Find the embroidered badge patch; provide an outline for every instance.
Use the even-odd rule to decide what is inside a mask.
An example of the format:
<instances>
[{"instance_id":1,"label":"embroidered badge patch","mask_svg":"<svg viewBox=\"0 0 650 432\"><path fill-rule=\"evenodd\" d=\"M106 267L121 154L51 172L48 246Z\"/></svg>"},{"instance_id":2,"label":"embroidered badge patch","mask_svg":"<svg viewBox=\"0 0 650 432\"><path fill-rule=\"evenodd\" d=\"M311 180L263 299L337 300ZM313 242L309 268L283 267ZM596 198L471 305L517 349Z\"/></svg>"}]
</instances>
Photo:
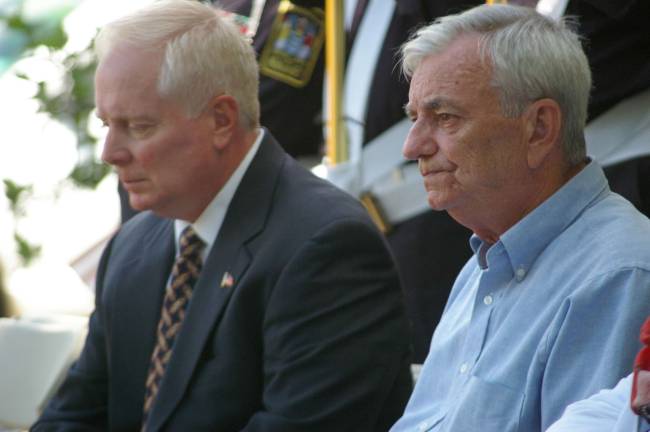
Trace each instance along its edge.
<instances>
[{"instance_id":1,"label":"embroidered badge patch","mask_svg":"<svg viewBox=\"0 0 650 432\"><path fill-rule=\"evenodd\" d=\"M263 74L296 87L303 87L309 82L323 44L324 34L324 17L322 9L316 8L305 8L297 6L287 0L283 0L279 3L279 8L268 39L260 57L260 70Z\"/></svg>"}]
</instances>

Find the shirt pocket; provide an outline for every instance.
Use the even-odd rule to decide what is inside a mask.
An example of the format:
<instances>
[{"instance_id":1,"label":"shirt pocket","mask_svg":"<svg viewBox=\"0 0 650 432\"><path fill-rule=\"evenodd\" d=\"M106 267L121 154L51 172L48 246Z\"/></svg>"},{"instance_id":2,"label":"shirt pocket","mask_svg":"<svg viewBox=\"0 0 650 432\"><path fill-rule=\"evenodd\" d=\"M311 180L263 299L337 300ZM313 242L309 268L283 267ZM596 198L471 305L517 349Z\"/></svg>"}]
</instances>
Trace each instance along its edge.
<instances>
[{"instance_id":1,"label":"shirt pocket","mask_svg":"<svg viewBox=\"0 0 650 432\"><path fill-rule=\"evenodd\" d=\"M500 383L489 382L476 376L472 376L465 387L459 400L450 401L450 409L443 430L448 431L481 431L518 432L524 399L524 394Z\"/></svg>"}]
</instances>

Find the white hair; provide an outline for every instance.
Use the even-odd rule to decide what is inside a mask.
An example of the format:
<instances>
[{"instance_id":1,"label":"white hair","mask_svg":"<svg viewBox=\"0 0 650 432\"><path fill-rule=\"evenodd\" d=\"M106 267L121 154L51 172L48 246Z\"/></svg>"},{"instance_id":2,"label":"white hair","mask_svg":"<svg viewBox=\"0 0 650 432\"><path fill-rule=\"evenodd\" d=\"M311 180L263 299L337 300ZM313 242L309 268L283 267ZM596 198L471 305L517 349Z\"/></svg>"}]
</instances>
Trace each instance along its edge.
<instances>
[{"instance_id":1,"label":"white hair","mask_svg":"<svg viewBox=\"0 0 650 432\"><path fill-rule=\"evenodd\" d=\"M240 111L240 119L245 128L255 128L259 125L258 70L254 49L234 25L221 18L214 7L195 0L160 0L124 17L110 23L101 30L95 42L96 49L100 62L117 44L126 43L142 50L162 50L162 59L157 86L160 96L174 100L183 106L189 117L195 117L202 112L211 98L220 93L228 94L237 101Z\"/></svg>"},{"instance_id":2,"label":"white hair","mask_svg":"<svg viewBox=\"0 0 650 432\"><path fill-rule=\"evenodd\" d=\"M492 68L492 85L498 90L503 114L510 117L518 117L531 102L543 98L554 99L560 107L563 119L560 136L567 162L573 165L584 161L586 157L584 133L591 82L591 74L586 56L581 46L579 36L570 29L571 22L566 20L556 21L537 13L534 9L507 5L482 5L458 14L440 18L431 24L420 29L402 47L402 71L410 78L425 57L443 52L453 41L464 35L478 35L480 55L483 62Z\"/></svg>"}]
</instances>

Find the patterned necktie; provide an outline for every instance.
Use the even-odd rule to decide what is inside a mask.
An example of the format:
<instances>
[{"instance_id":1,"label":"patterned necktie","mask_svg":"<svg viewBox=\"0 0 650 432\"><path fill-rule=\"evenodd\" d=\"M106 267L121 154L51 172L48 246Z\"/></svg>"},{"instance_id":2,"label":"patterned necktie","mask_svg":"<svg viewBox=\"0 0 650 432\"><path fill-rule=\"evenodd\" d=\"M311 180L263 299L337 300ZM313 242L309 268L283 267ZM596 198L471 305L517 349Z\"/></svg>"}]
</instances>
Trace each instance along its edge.
<instances>
[{"instance_id":1,"label":"patterned necktie","mask_svg":"<svg viewBox=\"0 0 650 432\"><path fill-rule=\"evenodd\" d=\"M198 278L202 266L201 251L205 245L192 228L190 225L183 230L180 239L180 252L173 266L171 278L164 297L160 320L158 326L156 344L152 354L146 384L145 397L143 413L143 431L149 413L158 391L162 378L171 355L174 342L182 324L187 306L191 298L193 287Z\"/></svg>"}]
</instances>

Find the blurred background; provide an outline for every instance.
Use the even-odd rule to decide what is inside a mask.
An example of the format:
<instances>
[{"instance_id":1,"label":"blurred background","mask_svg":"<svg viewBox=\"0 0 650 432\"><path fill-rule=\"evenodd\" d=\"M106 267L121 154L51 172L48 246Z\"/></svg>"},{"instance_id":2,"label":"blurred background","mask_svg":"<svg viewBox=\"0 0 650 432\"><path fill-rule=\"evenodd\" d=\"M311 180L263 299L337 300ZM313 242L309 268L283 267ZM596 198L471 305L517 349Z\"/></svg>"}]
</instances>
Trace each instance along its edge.
<instances>
[{"instance_id":1,"label":"blurred background","mask_svg":"<svg viewBox=\"0 0 650 432\"><path fill-rule=\"evenodd\" d=\"M81 347L86 331L87 316L93 309L95 268L105 242L120 223L120 206L116 177L100 161L103 130L94 112L93 78L95 63L92 47L93 38L102 24L153 0L0 0L0 345L0 431L23 430L31 424Z\"/></svg>"},{"instance_id":2,"label":"blurred background","mask_svg":"<svg viewBox=\"0 0 650 432\"><path fill-rule=\"evenodd\" d=\"M99 163L103 129L94 114L92 82L95 61L91 48L93 38L104 23L152 0L0 0L0 165L0 186L4 191L0 196L0 277L5 286L5 298L0 300L0 312L5 309L4 315L28 315L46 313L87 315L92 309L92 287L94 267L106 239L119 224L120 211L116 180L107 167Z\"/></svg>"}]
</instances>

